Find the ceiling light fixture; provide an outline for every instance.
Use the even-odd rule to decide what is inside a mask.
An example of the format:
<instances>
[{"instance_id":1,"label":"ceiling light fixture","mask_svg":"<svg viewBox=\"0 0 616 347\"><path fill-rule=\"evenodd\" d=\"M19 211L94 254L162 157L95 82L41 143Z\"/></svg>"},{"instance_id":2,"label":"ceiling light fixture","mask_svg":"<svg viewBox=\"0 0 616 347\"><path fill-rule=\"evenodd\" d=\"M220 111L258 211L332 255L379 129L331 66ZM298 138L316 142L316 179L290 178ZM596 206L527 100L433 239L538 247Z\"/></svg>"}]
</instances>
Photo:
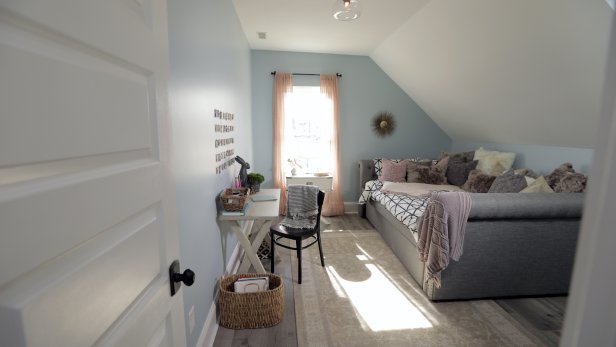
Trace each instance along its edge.
<instances>
[{"instance_id":1,"label":"ceiling light fixture","mask_svg":"<svg viewBox=\"0 0 616 347\"><path fill-rule=\"evenodd\" d=\"M351 21L359 18L361 11L360 12L359 0L336 0L333 11L333 17L340 21Z\"/></svg>"}]
</instances>

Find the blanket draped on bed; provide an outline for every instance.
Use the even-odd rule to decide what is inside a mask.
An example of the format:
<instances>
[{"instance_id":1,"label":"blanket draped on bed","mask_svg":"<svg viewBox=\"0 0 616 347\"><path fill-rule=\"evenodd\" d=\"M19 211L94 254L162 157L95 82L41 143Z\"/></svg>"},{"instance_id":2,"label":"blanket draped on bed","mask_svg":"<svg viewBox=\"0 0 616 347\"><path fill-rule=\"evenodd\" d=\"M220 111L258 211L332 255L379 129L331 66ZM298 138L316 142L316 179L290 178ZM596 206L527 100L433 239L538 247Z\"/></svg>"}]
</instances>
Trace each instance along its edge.
<instances>
[{"instance_id":1,"label":"blanket draped on bed","mask_svg":"<svg viewBox=\"0 0 616 347\"><path fill-rule=\"evenodd\" d=\"M279 223L287 227L299 229L311 229L315 227L318 214L318 197L319 189L317 186L305 185L290 185L288 188L288 195L287 210L286 217Z\"/></svg>"},{"instance_id":2,"label":"blanket draped on bed","mask_svg":"<svg viewBox=\"0 0 616 347\"><path fill-rule=\"evenodd\" d=\"M417 246L422 261L426 263L427 281L432 283L440 288L440 272L448 266L450 258L458 262L463 251L464 233L471 206L471 199L469 194L465 192L432 192L425 211L418 221L418 239Z\"/></svg>"}]
</instances>

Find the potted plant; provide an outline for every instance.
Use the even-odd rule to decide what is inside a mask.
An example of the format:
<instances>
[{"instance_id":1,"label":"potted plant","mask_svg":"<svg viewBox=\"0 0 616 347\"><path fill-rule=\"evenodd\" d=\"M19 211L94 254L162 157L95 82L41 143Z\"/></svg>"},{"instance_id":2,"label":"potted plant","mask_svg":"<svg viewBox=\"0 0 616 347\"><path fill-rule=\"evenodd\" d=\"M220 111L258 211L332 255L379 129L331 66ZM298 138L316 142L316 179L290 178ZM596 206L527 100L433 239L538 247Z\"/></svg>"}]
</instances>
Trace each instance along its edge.
<instances>
[{"instance_id":1,"label":"potted plant","mask_svg":"<svg viewBox=\"0 0 616 347\"><path fill-rule=\"evenodd\" d=\"M251 192L255 192L253 193L259 192L260 188L260 184L264 181L264 177L263 175L259 173L254 172L248 174L247 178L248 184L249 189L250 188Z\"/></svg>"}]
</instances>

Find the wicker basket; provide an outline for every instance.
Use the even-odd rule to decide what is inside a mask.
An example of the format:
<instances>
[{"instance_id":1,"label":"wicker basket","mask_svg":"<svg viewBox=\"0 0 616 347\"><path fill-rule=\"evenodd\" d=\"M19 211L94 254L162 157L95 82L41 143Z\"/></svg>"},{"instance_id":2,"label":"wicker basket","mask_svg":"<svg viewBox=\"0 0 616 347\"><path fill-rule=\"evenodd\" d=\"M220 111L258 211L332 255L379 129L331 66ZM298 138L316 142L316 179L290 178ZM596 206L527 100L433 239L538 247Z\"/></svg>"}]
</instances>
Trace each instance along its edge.
<instances>
[{"instance_id":1,"label":"wicker basket","mask_svg":"<svg viewBox=\"0 0 616 347\"><path fill-rule=\"evenodd\" d=\"M220 292L219 295L220 325L227 328L234 329L249 329L270 327L276 325L282 321L284 308L284 285L280 277L274 274L237 274L235 275L225 276L220 280L219 285ZM261 292L247 293L234 293L234 282L240 278L257 277L265 277L269 277L269 290Z\"/></svg>"},{"instance_id":2,"label":"wicker basket","mask_svg":"<svg viewBox=\"0 0 616 347\"><path fill-rule=\"evenodd\" d=\"M220 198L224 211L243 211L245 204L250 192L249 188L230 188L226 189L221 193Z\"/></svg>"}]
</instances>

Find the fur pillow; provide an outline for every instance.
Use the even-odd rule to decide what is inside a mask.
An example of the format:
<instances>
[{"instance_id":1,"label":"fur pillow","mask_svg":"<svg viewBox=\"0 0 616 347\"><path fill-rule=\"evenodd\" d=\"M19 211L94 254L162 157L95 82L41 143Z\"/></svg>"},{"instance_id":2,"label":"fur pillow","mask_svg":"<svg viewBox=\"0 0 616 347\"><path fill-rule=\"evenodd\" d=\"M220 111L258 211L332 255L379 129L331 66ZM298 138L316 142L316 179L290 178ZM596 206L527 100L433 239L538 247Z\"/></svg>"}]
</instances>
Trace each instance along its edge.
<instances>
[{"instance_id":1,"label":"fur pillow","mask_svg":"<svg viewBox=\"0 0 616 347\"><path fill-rule=\"evenodd\" d=\"M546 178L546 180L549 185L553 190L566 173L575 173L575 171L571 163L563 163L557 168L549 175Z\"/></svg>"},{"instance_id":2,"label":"fur pillow","mask_svg":"<svg viewBox=\"0 0 616 347\"><path fill-rule=\"evenodd\" d=\"M584 192L586 188L587 181L587 177L580 173L571 173L567 172L555 186L554 191L556 192L577 193Z\"/></svg>"},{"instance_id":3,"label":"fur pillow","mask_svg":"<svg viewBox=\"0 0 616 347\"><path fill-rule=\"evenodd\" d=\"M468 152L451 153L445 152L441 152L439 159L439 160L445 158L443 157L448 157L450 158L450 162L454 161L463 162L472 162L475 154L475 151L470 151Z\"/></svg>"},{"instance_id":4,"label":"fur pillow","mask_svg":"<svg viewBox=\"0 0 616 347\"><path fill-rule=\"evenodd\" d=\"M382 159L382 174L378 179L382 181L399 182L405 182L406 180L407 165L410 163L408 160L404 160L397 163L387 159Z\"/></svg>"},{"instance_id":5,"label":"fur pillow","mask_svg":"<svg viewBox=\"0 0 616 347\"><path fill-rule=\"evenodd\" d=\"M571 163L563 163L550 174L546 179L547 182L552 189L556 192L576 193L585 191L588 177L580 173L576 173Z\"/></svg>"},{"instance_id":6,"label":"fur pillow","mask_svg":"<svg viewBox=\"0 0 616 347\"><path fill-rule=\"evenodd\" d=\"M479 161L474 161L464 162L456 160L450 158L450 160L447 169L446 175L448 183L457 186L461 186L466 182L471 171L475 169Z\"/></svg>"},{"instance_id":7,"label":"fur pillow","mask_svg":"<svg viewBox=\"0 0 616 347\"><path fill-rule=\"evenodd\" d=\"M496 177L488 192L491 193L517 193L527 187L527 183L524 175L519 175L515 173L511 168L504 173L500 176Z\"/></svg>"},{"instance_id":8,"label":"fur pillow","mask_svg":"<svg viewBox=\"0 0 616 347\"><path fill-rule=\"evenodd\" d=\"M487 193L497 176L489 175L484 173L479 170L474 170L470 172L468 180L464 184L461 188L468 192L475 193Z\"/></svg>"},{"instance_id":9,"label":"fur pillow","mask_svg":"<svg viewBox=\"0 0 616 347\"><path fill-rule=\"evenodd\" d=\"M446 176L447 166L449 161L449 157L445 157L436 164L430 167L416 163L412 162L408 163L407 170L407 182L415 183L438 184L447 184Z\"/></svg>"},{"instance_id":10,"label":"fur pillow","mask_svg":"<svg viewBox=\"0 0 616 347\"><path fill-rule=\"evenodd\" d=\"M525 188L520 192L523 193L545 192L553 193L554 191L548 184L546 180L543 176L540 176L531 183Z\"/></svg>"},{"instance_id":11,"label":"fur pillow","mask_svg":"<svg viewBox=\"0 0 616 347\"><path fill-rule=\"evenodd\" d=\"M511 168L515 159L515 153L506 152L490 151L485 150L480 147L475 153L474 160L478 160L477 169L488 175L500 175L507 170Z\"/></svg>"}]
</instances>

